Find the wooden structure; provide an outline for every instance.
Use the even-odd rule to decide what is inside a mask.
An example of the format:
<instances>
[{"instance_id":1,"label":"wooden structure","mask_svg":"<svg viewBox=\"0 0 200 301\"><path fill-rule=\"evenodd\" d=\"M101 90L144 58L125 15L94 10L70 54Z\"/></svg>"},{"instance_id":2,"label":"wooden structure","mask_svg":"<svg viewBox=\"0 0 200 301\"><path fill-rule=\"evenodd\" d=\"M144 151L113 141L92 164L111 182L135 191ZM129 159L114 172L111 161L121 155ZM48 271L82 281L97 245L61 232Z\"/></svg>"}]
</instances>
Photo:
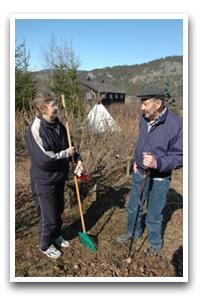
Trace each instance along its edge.
<instances>
[{"instance_id":1,"label":"wooden structure","mask_svg":"<svg viewBox=\"0 0 200 301\"><path fill-rule=\"evenodd\" d=\"M83 80L81 80L77 81L85 88L85 99L91 101L95 99L100 99L102 104L105 105L109 105L113 103L124 103L125 101L126 93L120 89L116 88L109 84L104 83L104 81L100 82L95 81L88 78L89 79Z\"/></svg>"}]
</instances>

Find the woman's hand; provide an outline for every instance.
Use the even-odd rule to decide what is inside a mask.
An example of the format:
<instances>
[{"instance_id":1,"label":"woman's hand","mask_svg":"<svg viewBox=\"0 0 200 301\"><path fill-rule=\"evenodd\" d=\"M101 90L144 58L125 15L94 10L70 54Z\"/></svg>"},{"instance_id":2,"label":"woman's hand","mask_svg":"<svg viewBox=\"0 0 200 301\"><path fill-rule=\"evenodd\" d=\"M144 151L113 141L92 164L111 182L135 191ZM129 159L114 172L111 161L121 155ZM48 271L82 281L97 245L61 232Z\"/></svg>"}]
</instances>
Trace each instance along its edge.
<instances>
[{"instance_id":1,"label":"woman's hand","mask_svg":"<svg viewBox=\"0 0 200 301\"><path fill-rule=\"evenodd\" d=\"M66 149L66 150L68 157L73 156L75 152L75 148L74 147L70 147Z\"/></svg>"},{"instance_id":2,"label":"woman's hand","mask_svg":"<svg viewBox=\"0 0 200 301\"><path fill-rule=\"evenodd\" d=\"M75 173L79 178L83 172L83 170L84 170L82 161L79 160L76 167L74 171L74 175Z\"/></svg>"}]
</instances>

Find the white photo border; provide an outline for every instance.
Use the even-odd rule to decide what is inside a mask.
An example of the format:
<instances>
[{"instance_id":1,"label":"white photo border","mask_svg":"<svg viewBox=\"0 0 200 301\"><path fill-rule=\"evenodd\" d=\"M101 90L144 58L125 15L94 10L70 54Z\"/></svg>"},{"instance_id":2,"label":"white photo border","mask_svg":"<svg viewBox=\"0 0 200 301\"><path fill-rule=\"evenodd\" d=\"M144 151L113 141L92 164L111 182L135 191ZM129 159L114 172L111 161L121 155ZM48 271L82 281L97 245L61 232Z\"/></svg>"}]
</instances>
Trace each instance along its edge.
<instances>
[{"instance_id":1,"label":"white photo border","mask_svg":"<svg viewBox=\"0 0 200 301\"><path fill-rule=\"evenodd\" d=\"M124 282L128 283L135 282L184 282L188 282L188 14L158 14L146 14L108 13L104 14L98 13L91 13L50 14L27 14L15 14L10 16L10 130L10 209L10 282L112 282ZM72 19L150 19L178 19L183 20L183 143L184 161L183 176L183 197L184 201L183 212L183 277L16 277L15 274L15 21L23 19Z\"/></svg>"}]
</instances>

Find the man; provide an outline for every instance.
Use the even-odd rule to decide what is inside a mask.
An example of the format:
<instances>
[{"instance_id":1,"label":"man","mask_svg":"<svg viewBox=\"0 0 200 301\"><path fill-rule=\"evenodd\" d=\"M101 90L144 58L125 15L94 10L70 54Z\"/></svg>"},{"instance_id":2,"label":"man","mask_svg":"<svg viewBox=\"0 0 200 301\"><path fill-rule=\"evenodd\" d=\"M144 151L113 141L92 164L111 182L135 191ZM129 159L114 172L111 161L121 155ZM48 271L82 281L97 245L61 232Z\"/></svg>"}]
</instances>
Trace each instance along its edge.
<instances>
[{"instance_id":1,"label":"man","mask_svg":"<svg viewBox=\"0 0 200 301\"><path fill-rule=\"evenodd\" d=\"M143 90L137 96L141 101L141 107L142 115L140 123L138 140L135 151L135 157L133 167L133 174L132 187L128 207L128 233L117 238L117 242L126 243L132 239L136 239L142 236L143 232L141 222L145 198L147 198L148 203L147 210L146 223L148 234L148 239L150 246L146 253L150 257L158 254L163 245L162 232L162 222L163 218L162 211L166 204L166 198L170 185L171 176L172 170L181 168L183 163L182 144L182 121L165 107L165 93L160 89L152 88Z\"/></svg>"}]
</instances>

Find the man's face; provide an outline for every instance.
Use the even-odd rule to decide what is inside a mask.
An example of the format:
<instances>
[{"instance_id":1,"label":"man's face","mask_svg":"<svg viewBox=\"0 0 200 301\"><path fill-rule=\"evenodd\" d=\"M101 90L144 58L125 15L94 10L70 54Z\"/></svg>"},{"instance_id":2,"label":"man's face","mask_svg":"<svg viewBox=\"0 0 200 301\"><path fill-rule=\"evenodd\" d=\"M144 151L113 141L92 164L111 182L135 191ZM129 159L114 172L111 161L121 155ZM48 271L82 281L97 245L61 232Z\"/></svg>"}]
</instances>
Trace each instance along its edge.
<instances>
[{"instance_id":1,"label":"man's face","mask_svg":"<svg viewBox=\"0 0 200 301\"><path fill-rule=\"evenodd\" d=\"M160 113L161 108L162 104L161 100L156 99L152 98L148 99L141 100L141 110L146 118L150 120L155 120L155 119Z\"/></svg>"}]
</instances>

